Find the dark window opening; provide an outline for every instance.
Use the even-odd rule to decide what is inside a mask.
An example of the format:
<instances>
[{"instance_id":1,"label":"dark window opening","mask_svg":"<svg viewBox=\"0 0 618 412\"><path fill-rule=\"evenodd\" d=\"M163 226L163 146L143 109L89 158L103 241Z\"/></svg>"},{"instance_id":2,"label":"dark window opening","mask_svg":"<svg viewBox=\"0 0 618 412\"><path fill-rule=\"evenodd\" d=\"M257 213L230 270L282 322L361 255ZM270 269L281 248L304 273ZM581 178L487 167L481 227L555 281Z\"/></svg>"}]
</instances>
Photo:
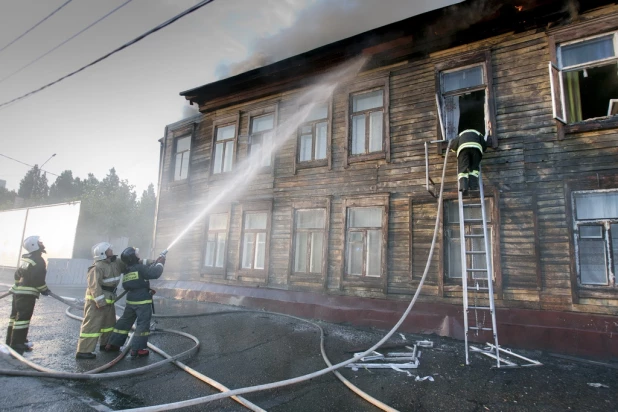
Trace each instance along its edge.
<instances>
[{"instance_id":1,"label":"dark window opening","mask_svg":"<svg viewBox=\"0 0 618 412\"><path fill-rule=\"evenodd\" d=\"M587 68L576 71L565 72L563 76L565 95L565 103L567 108L568 118L568 122L572 123L594 118L609 116L609 112L610 100L618 98L618 65L615 63L608 65L599 67Z\"/></svg>"}]
</instances>

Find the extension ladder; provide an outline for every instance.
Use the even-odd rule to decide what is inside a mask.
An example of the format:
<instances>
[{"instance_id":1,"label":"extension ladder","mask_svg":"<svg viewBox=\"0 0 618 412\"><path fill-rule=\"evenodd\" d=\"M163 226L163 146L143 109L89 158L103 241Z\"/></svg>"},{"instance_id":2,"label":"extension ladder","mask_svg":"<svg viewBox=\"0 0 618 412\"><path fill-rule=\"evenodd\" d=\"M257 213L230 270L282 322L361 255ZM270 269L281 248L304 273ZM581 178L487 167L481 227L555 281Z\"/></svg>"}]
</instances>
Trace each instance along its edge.
<instances>
[{"instance_id":1,"label":"extension ladder","mask_svg":"<svg viewBox=\"0 0 618 412\"><path fill-rule=\"evenodd\" d=\"M489 247L484 191L481 171L479 166L479 194L478 203L470 203L464 204L462 191L458 191L458 201L460 232L463 304L464 314L466 366L470 364L469 357L469 335L472 331L477 335L491 331L495 342L487 351L497 362L496 367L500 368L501 364L496 321L493 286L493 268L490 255L491 251ZM491 320L491 324L485 322L488 316ZM471 297L474 304L468 303ZM472 311L473 319L468 318ZM482 231L477 230L482 224ZM480 209L480 219L478 213Z\"/></svg>"}]
</instances>

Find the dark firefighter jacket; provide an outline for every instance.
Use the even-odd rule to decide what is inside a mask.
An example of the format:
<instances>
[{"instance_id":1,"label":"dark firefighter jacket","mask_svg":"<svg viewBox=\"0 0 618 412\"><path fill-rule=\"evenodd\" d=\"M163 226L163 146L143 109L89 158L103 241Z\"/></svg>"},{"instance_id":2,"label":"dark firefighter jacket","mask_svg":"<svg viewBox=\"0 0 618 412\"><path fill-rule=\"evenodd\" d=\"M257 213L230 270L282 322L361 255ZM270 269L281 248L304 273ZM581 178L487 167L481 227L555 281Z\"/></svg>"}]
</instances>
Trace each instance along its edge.
<instances>
[{"instance_id":1,"label":"dark firefighter jacket","mask_svg":"<svg viewBox=\"0 0 618 412\"><path fill-rule=\"evenodd\" d=\"M452 141L450 148L457 153L457 156L459 156L460 151L466 148L475 148L479 150L483 153L487 148L487 144L483 136L477 131L472 129L468 129L460 133L459 136Z\"/></svg>"},{"instance_id":2,"label":"dark firefighter jacket","mask_svg":"<svg viewBox=\"0 0 618 412\"><path fill-rule=\"evenodd\" d=\"M150 293L150 288L149 279L158 279L161 275L163 271L163 265L160 263L148 266L137 262L137 264L129 265L123 278L123 288L128 291L126 299L127 304L148 304L152 303L152 297Z\"/></svg>"},{"instance_id":3,"label":"dark firefighter jacket","mask_svg":"<svg viewBox=\"0 0 618 412\"><path fill-rule=\"evenodd\" d=\"M45 280L46 274L46 264L39 250L31 253L22 255L22 262L20 266L16 271L14 276L15 282L9 292L18 295L30 295L38 298L40 293L48 290Z\"/></svg>"}]
</instances>

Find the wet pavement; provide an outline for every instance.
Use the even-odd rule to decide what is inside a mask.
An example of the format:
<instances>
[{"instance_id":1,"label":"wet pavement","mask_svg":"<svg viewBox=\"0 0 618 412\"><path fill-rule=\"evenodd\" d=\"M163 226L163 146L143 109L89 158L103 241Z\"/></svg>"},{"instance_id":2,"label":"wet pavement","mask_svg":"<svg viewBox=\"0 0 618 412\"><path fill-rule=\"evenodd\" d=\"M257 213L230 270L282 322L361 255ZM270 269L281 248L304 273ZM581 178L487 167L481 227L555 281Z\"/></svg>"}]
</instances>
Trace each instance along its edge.
<instances>
[{"instance_id":1,"label":"wet pavement","mask_svg":"<svg viewBox=\"0 0 618 412\"><path fill-rule=\"evenodd\" d=\"M505 370L492 369L493 361L480 355L471 355L472 366L464 366L464 342L438 337L396 333L385 345L389 351L406 351L405 346L422 339L433 340L434 348L421 348L420 368L402 372L389 369L340 369L341 373L354 384L391 407L404 411L604 411L618 410L618 374L616 369L561 359L536 351L516 351L523 355L544 363L541 367ZM217 304L162 299L156 299L156 313L162 315L199 315L157 318L157 328L174 329L195 335L202 343L198 353L180 361L231 388L239 388L296 377L326 367L320 353L320 335L318 329L307 323L286 317ZM43 378L0 376L0 411L19 411L42 410L58 411L117 410L175 402L218 392L169 363L158 369L129 378L97 381L74 381ZM102 353L93 361L75 360L74 356L80 323L64 315L67 306L49 297L41 297L36 306L29 337L35 344L34 350L25 356L30 360L51 369L70 372L82 372L104 364L114 358L113 354ZM247 399L268 411L373 411L378 409L355 395L330 373L307 382L272 390L243 395ZM332 363L340 362L371 346L386 333L381 330L320 323L326 332L325 347ZM167 333L155 333L149 340L172 356L188 349L194 344L185 337ZM186 411L239 411L247 409L230 399L182 409ZM108 371L128 370L158 361L163 358L151 352L150 358L124 359ZM7 355L0 354L0 369L31 369ZM52 288L57 294L82 298L83 289ZM10 297L0 300L4 320L10 311ZM431 376L433 380L416 381L416 376ZM0 291L8 289L0 284ZM593 387L590 383L604 386Z\"/></svg>"}]
</instances>

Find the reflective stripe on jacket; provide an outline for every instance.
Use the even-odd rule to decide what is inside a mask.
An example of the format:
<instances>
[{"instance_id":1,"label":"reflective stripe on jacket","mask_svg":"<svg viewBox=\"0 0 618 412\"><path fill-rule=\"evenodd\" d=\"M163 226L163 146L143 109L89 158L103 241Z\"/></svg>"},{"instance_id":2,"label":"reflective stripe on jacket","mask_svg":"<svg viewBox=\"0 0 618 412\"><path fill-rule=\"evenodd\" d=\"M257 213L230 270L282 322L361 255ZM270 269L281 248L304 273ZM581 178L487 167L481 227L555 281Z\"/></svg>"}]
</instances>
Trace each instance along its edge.
<instances>
[{"instance_id":1,"label":"reflective stripe on jacket","mask_svg":"<svg viewBox=\"0 0 618 412\"><path fill-rule=\"evenodd\" d=\"M487 149L487 144L485 140L483 135L477 131L472 129L462 131L457 138L452 141L450 148L457 153L458 157L461 151L462 150L468 148L474 148L478 150L482 153Z\"/></svg>"},{"instance_id":2,"label":"reflective stripe on jacket","mask_svg":"<svg viewBox=\"0 0 618 412\"><path fill-rule=\"evenodd\" d=\"M40 293L46 291L48 288L45 282L46 272L46 264L44 260L41 256L41 251L36 251L31 253L22 255L22 262L20 266L16 271L14 275L15 283L12 287L9 292L18 295L31 295L38 298Z\"/></svg>"},{"instance_id":3,"label":"reflective stripe on jacket","mask_svg":"<svg viewBox=\"0 0 618 412\"><path fill-rule=\"evenodd\" d=\"M140 263L138 263L127 267L126 272L123 278L123 288L128 291L126 299L127 304L149 304L153 301L149 291L150 289L149 279L158 279L161 275L163 271L163 265L159 263L147 266Z\"/></svg>"},{"instance_id":4,"label":"reflective stripe on jacket","mask_svg":"<svg viewBox=\"0 0 618 412\"><path fill-rule=\"evenodd\" d=\"M112 291L118 284L120 280L121 274L125 269L126 265L119 258L112 262L105 260L96 261L93 265L89 267L87 282L86 299L94 301L97 307L101 307L114 303L115 295ZM106 290L102 287L104 287L111 290Z\"/></svg>"}]
</instances>

